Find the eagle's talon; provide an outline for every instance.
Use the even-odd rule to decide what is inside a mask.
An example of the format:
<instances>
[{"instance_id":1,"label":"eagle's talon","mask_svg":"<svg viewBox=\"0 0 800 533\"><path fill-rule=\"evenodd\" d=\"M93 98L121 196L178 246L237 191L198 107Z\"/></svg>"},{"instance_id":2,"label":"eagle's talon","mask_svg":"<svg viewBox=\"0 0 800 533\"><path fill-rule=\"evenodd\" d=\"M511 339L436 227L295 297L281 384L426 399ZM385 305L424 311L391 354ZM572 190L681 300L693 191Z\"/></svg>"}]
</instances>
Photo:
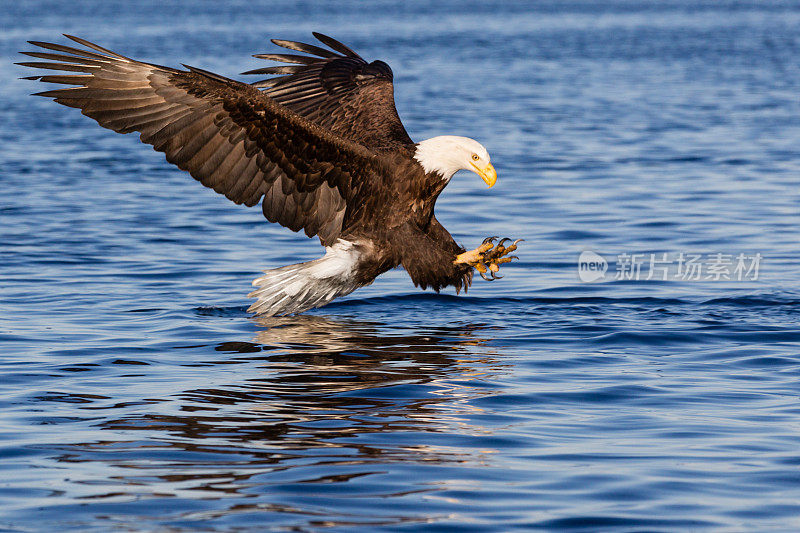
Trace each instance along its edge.
<instances>
[{"instance_id":1,"label":"eagle's talon","mask_svg":"<svg viewBox=\"0 0 800 533\"><path fill-rule=\"evenodd\" d=\"M505 276L498 275L499 269L499 263L504 262L502 259L497 261L490 264L489 263L489 268L492 278L492 280L501 279Z\"/></svg>"},{"instance_id":2,"label":"eagle's talon","mask_svg":"<svg viewBox=\"0 0 800 533\"><path fill-rule=\"evenodd\" d=\"M494 241L499 237L493 236L485 238L479 247L473 250L462 253L456 256L454 264L466 264L476 269L484 280L491 281L504 278L498 274L501 264L509 263L514 259L518 259L518 256L507 255L517 249L517 244L523 239L518 239L508 246L504 245L512 239L503 237L495 246Z\"/></svg>"}]
</instances>

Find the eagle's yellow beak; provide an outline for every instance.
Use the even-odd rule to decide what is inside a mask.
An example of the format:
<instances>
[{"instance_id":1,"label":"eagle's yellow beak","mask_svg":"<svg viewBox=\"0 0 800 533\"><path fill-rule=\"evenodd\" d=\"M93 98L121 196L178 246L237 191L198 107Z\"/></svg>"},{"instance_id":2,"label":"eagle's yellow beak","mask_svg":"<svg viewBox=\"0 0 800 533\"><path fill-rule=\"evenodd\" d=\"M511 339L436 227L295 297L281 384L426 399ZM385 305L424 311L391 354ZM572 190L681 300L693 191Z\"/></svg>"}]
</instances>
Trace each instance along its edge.
<instances>
[{"instance_id":1,"label":"eagle's yellow beak","mask_svg":"<svg viewBox=\"0 0 800 533\"><path fill-rule=\"evenodd\" d=\"M471 163L474 168L476 173L481 177L490 188L496 183L497 179L497 175L496 171L491 163L487 163L485 167L481 168Z\"/></svg>"}]
</instances>

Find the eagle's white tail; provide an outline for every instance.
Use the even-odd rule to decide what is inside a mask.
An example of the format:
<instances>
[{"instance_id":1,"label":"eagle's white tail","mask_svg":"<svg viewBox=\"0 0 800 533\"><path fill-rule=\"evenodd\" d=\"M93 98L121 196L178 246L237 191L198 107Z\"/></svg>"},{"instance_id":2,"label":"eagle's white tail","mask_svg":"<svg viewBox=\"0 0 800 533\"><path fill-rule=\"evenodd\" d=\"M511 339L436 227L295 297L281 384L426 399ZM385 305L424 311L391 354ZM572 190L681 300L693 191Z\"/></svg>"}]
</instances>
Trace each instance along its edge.
<instances>
[{"instance_id":1,"label":"eagle's white tail","mask_svg":"<svg viewBox=\"0 0 800 533\"><path fill-rule=\"evenodd\" d=\"M327 304L335 298L349 294L362 285L355 281L355 273L360 253L353 243L339 239L333 246L326 248L325 256L315 260L264 271L264 275L254 280L253 285L259 287L247 296L258 299L247 310L262 316L284 315L298 313Z\"/></svg>"}]
</instances>

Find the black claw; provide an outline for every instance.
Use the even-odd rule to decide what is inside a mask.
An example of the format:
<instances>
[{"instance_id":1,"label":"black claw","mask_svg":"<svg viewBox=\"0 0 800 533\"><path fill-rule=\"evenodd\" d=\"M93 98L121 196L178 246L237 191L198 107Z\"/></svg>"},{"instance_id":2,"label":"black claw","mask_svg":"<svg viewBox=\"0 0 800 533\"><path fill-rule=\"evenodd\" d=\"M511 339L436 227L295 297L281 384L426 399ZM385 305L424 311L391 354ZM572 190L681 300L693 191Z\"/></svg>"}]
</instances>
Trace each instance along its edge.
<instances>
[{"instance_id":1,"label":"black claw","mask_svg":"<svg viewBox=\"0 0 800 533\"><path fill-rule=\"evenodd\" d=\"M515 259L519 260L519 257L514 255L509 255L511 256L505 256L509 259Z\"/></svg>"},{"instance_id":2,"label":"black claw","mask_svg":"<svg viewBox=\"0 0 800 533\"><path fill-rule=\"evenodd\" d=\"M512 240L509 238L504 238L497 244L497 248L498 247L504 246L504 242Z\"/></svg>"},{"instance_id":3,"label":"black claw","mask_svg":"<svg viewBox=\"0 0 800 533\"><path fill-rule=\"evenodd\" d=\"M483 240L482 244L491 243L499 237L495 236L491 236L493 237L488 237Z\"/></svg>"},{"instance_id":4,"label":"black claw","mask_svg":"<svg viewBox=\"0 0 800 533\"><path fill-rule=\"evenodd\" d=\"M491 272L486 264L482 262L478 263L478 265L482 267L483 271L479 270L479 272L482 278L487 281L492 281L493 279L486 276L486 272Z\"/></svg>"},{"instance_id":5,"label":"black claw","mask_svg":"<svg viewBox=\"0 0 800 533\"><path fill-rule=\"evenodd\" d=\"M501 279L505 276L498 275L495 273L493 273L493 278L496 279Z\"/></svg>"}]
</instances>

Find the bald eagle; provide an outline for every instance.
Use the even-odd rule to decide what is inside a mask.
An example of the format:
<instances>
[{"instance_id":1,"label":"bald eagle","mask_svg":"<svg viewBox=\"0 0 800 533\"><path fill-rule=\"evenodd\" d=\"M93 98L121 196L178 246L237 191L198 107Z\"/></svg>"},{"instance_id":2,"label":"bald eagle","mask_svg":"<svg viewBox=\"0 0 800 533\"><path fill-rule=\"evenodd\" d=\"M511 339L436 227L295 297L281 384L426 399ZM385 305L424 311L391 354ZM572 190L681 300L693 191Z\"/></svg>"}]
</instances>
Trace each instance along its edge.
<instances>
[{"instance_id":1,"label":"bald eagle","mask_svg":"<svg viewBox=\"0 0 800 533\"><path fill-rule=\"evenodd\" d=\"M205 185L240 205L260 205L267 220L318 238L327 251L320 259L269 270L252 283L258 288L248 295L257 299L248 310L263 316L294 314L318 307L371 283L379 275L402 264L416 286L437 291L448 286L467 290L475 268L486 279L496 279L500 264L511 261L516 244L490 237L471 252L460 246L434 216L434 202L456 172L464 169L478 174L490 188L498 178L485 148L473 139L442 135L415 144L405 130L394 105L392 69L381 60L368 63L348 47L324 34L313 34L326 47L276 39L272 43L302 54L258 54L253 57L286 63L243 73L280 75L248 85L186 64L182 70L133 60L80 38L65 35L84 48L34 41L28 42L48 51L22 52L44 61L18 63L23 66L69 72L25 78L73 86L36 94L79 109L102 126L120 133L139 132L141 141L166 154L166 159Z\"/></svg>"}]
</instances>

